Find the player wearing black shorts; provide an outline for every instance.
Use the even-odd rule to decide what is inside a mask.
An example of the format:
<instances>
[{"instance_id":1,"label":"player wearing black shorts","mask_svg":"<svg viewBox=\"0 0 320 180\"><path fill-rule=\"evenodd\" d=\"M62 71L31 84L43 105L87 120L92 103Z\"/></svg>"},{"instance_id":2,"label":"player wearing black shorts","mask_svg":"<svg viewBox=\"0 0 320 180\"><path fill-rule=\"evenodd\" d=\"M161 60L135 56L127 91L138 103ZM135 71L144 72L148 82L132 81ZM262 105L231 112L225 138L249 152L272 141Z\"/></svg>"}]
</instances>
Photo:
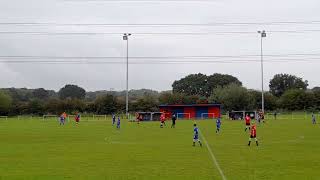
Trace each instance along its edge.
<instances>
[{"instance_id":1,"label":"player wearing black shorts","mask_svg":"<svg viewBox=\"0 0 320 180\"><path fill-rule=\"evenodd\" d=\"M171 128L175 128L176 120L177 119L175 114L173 114L172 117L172 123Z\"/></svg>"}]
</instances>

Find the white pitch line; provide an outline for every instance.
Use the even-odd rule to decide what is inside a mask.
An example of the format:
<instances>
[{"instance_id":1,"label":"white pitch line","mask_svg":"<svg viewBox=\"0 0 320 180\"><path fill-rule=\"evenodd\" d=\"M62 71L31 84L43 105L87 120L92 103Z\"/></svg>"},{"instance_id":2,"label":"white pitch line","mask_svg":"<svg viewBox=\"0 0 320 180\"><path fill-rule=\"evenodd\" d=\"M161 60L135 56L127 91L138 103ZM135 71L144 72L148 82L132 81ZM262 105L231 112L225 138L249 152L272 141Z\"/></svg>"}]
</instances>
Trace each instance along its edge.
<instances>
[{"instance_id":1,"label":"white pitch line","mask_svg":"<svg viewBox=\"0 0 320 180\"><path fill-rule=\"evenodd\" d=\"M211 156L213 162L217 168L223 180L227 180L227 179L224 174L221 168L220 167L220 166L217 160L216 159L216 158L207 142L206 138L205 138L201 132L200 130L199 132L204 141L204 143L205 143L208 150Z\"/></svg>"}]
</instances>

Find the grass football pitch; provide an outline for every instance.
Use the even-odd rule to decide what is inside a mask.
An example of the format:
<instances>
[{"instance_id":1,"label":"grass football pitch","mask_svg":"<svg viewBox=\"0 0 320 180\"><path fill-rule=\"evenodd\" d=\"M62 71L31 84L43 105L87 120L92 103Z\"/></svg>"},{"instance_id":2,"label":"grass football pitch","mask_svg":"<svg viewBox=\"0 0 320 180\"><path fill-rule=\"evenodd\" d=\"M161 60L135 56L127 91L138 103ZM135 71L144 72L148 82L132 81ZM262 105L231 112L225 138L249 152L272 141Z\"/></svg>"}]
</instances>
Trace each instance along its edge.
<instances>
[{"instance_id":1,"label":"grass football pitch","mask_svg":"<svg viewBox=\"0 0 320 180\"><path fill-rule=\"evenodd\" d=\"M279 179L283 180L320 179L320 125L311 125L311 118L306 119L302 117L293 119L285 118L267 121L267 123L257 127L257 135L260 142L258 148L253 141L251 148L247 146L249 134L244 132L244 122L222 119L222 128L220 134L215 133L215 120L197 120L201 133L200 139L203 143L203 147L192 147L193 129L193 121L187 120L178 120L175 130L170 128L170 120L163 129L159 129L159 122L144 122L139 124L122 121L120 131L111 125L111 120L91 121L82 120L78 126L72 121L63 126L59 126L57 120L21 119L10 118L6 120L0 119L0 179L101 179L122 180L126 179L147 180L159 179L186 180L214 180L218 179L239 180L246 180L255 179L260 180Z\"/></svg>"}]
</instances>

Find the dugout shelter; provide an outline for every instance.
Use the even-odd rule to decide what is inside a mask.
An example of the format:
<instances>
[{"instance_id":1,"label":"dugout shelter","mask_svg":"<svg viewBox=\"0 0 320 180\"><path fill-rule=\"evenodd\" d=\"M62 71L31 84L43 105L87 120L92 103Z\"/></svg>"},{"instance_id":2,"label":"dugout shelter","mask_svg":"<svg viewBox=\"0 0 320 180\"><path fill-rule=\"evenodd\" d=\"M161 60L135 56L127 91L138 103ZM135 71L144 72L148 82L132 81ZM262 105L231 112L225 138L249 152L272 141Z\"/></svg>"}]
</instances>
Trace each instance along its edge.
<instances>
[{"instance_id":1,"label":"dugout shelter","mask_svg":"<svg viewBox=\"0 0 320 180\"><path fill-rule=\"evenodd\" d=\"M256 119L257 115L257 112L255 111L232 111L228 113L229 119L234 120L244 120L247 115L249 115L252 120L255 119Z\"/></svg>"},{"instance_id":2,"label":"dugout shelter","mask_svg":"<svg viewBox=\"0 0 320 180\"><path fill-rule=\"evenodd\" d=\"M219 104L192 104L188 105L161 105L159 106L160 112L164 113L166 118L171 118L174 113L178 119L203 119L216 118L220 117L221 113L221 105Z\"/></svg>"},{"instance_id":3,"label":"dugout shelter","mask_svg":"<svg viewBox=\"0 0 320 180\"><path fill-rule=\"evenodd\" d=\"M136 112L136 117L135 117L136 119L138 115L140 117L141 115L141 121L159 121L160 119L160 115L161 117L162 112Z\"/></svg>"}]
</instances>

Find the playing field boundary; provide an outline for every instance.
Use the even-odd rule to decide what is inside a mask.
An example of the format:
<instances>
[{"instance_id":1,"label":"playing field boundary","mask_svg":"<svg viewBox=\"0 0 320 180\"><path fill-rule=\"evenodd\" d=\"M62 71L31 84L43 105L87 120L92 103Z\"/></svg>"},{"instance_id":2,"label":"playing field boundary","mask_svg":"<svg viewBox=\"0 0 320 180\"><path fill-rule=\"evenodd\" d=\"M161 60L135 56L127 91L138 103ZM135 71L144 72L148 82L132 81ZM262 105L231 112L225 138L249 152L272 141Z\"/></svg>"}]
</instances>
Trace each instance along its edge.
<instances>
[{"instance_id":1,"label":"playing field boundary","mask_svg":"<svg viewBox=\"0 0 320 180\"><path fill-rule=\"evenodd\" d=\"M199 132L200 134L203 139L204 143L205 143L209 153L211 157L213 162L217 168L222 178L222 180L227 180L227 179L224 174L214 154L212 151L212 150L209 145L205 137L201 132L200 130Z\"/></svg>"}]
</instances>

